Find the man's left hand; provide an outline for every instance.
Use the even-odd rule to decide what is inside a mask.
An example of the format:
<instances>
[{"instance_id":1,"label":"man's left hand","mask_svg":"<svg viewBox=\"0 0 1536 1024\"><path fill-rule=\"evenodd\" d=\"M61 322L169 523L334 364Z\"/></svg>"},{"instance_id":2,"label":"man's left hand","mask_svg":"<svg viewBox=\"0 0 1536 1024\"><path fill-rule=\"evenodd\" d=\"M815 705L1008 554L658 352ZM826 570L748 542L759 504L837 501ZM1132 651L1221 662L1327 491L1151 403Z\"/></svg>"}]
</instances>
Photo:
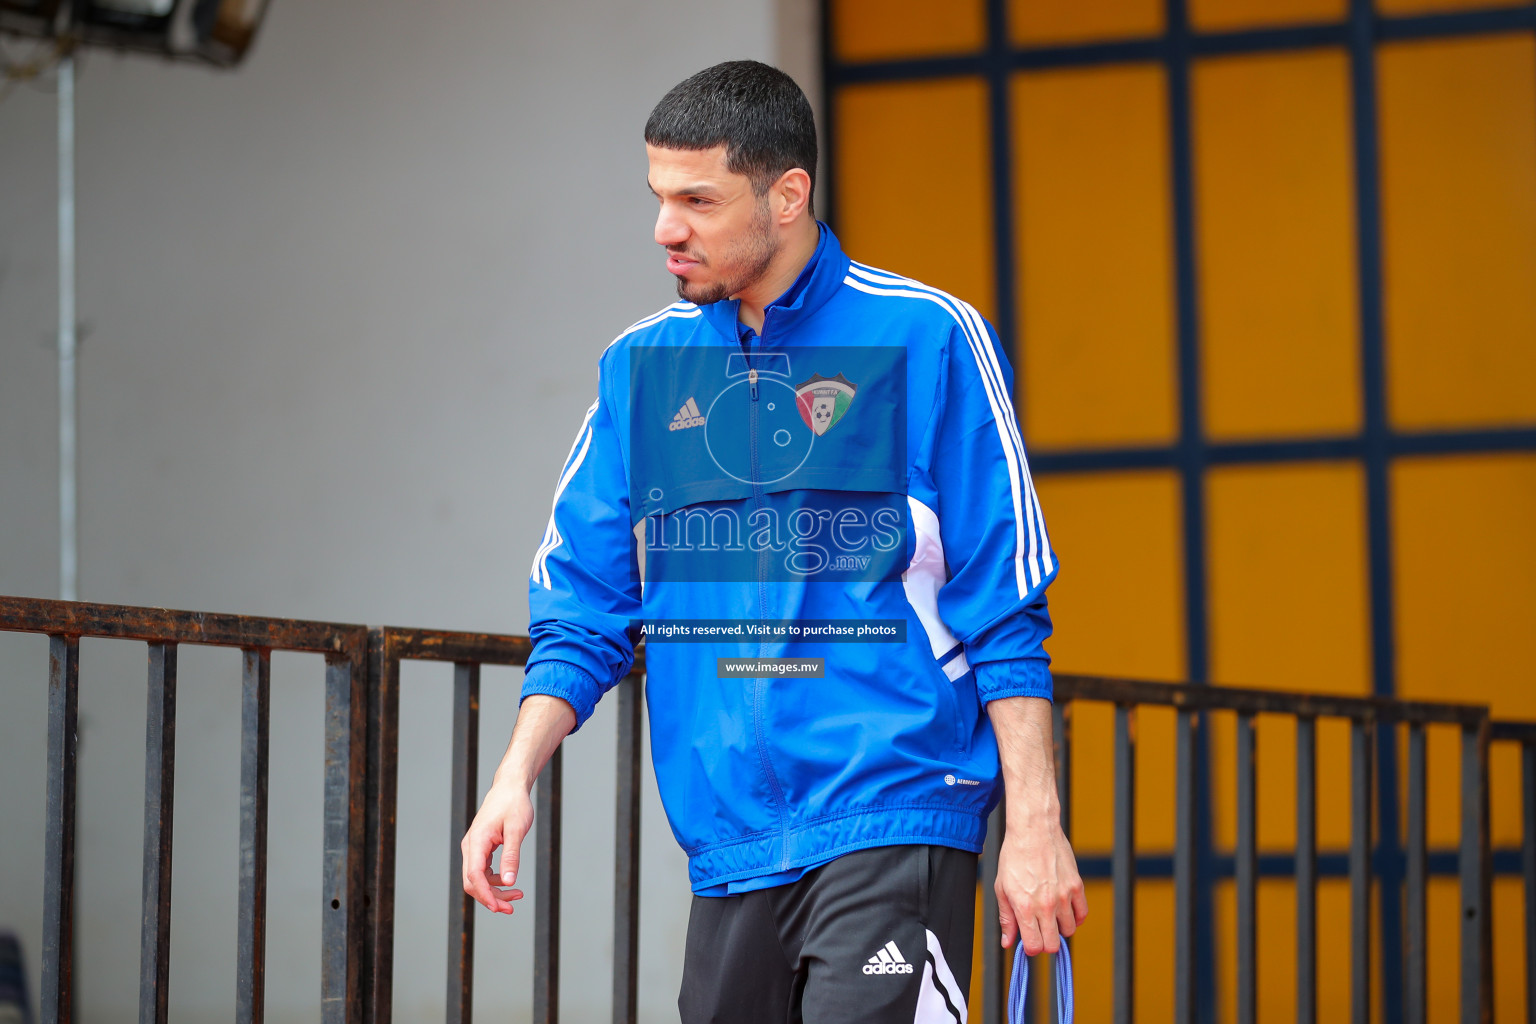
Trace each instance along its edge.
<instances>
[{"instance_id":1,"label":"man's left hand","mask_svg":"<svg viewBox=\"0 0 1536 1024\"><path fill-rule=\"evenodd\" d=\"M1017 937L1022 939L1027 955L1038 955L1041 951L1056 953L1060 947L1060 937L1071 937L1089 913L1085 893L1072 848L1056 820L1035 826L1009 824L1003 838L995 886L1004 948L1010 947Z\"/></svg>"}]
</instances>

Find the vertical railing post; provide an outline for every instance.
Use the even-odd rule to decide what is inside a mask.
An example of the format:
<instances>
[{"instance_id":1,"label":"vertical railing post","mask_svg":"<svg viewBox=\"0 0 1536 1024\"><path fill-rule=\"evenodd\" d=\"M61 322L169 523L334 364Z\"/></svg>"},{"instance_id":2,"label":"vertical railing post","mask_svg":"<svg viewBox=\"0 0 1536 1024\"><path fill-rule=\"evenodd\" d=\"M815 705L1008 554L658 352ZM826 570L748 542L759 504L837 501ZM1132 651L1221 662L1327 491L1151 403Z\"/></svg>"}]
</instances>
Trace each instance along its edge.
<instances>
[{"instance_id":1,"label":"vertical railing post","mask_svg":"<svg viewBox=\"0 0 1536 1024\"><path fill-rule=\"evenodd\" d=\"M477 808L478 788L477 776L480 691L480 665L475 663L457 663L454 668L450 808L448 900L448 929L446 1015L447 1024L470 1024L472 1016L474 949L474 900L463 889L461 841L473 820Z\"/></svg>"},{"instance_id":2,"label":"vertical railing post","mask_svg":"<svg viewBox=\"0 0 1536 1024\"><path fill-rule=\"evenodd\" d=\"M369 631L368 648L369 676L367 724L366 849L364 884L368 902L362 1008L366 1024L390 1024L392 1013L392 968L396 847L400 660L390 646L390 630L378 628Z\"/></svg>"},{"instance_id":3,"label":"vertical railing post","mask_svg":"<svg viewBox=\"0 0 1536 1024\"><path fill-rule=\"evenodd\" d=\"M1375 721L1368 719L1352 719L1350 723L1351 735L1351 837L1349 855L1351 922L1351 1017L1354 1024L1370 1024L1370 856L1372 829L1372 740L1376 731Z\"/></svg>"},{"instance_id":4,"label":"vertical railing post","mask_svg":"<svg viewBox=\"0 0 1536 1024\"><path fill-rule=\"evenodd\" d=\"M173 818L176 732L177 645L169 643L149 644L142 879L141 956L139 1024L166 1024L168 1008L167 993L170 942Z\"/></svg>"},{"instance_id":5,"label":"vertical railing post","mask_svg":"<svg viewBox=\"0 0 1536 1024\"><path fill-rule=\"evenodd\" d=\"M357 649L345 655L328 655L325 676L325 737L322 905L321 1024L361 1024L364 1019L361 997L366 945L366 908L363 894L366 763L367 664L364 650Z\"/></svg>"},{"instance_id":6,"label":"vertical railing post","mask_svg":"<svg viewBox=\"0 0 1536 1024\"><path fill-rule=\"evenodd\" d=\"M264 1020L266 882L268 815L268 772L270 697L270 651L265 649L243 650L241 744L240 837L239 857L236 990L236 1024L260 1024Z\"/></svg>"},{"instance_id":7,"label":"vertical railing post","mask_svg":"<svg viewBox=\"0 0 1536 1024\"><path fill-rule=\"evenodd\" d=\"M1236 892L1236 941L1237 961L1236 1016L1238 1024L1255 1024L1257 1011L1256 975L1257 967L1257 918L1256 775L1254 715L1240 712L1237 717L1236 748L1236 781L1237 827L1235 858Z\"/></svg>"},{"instance_id":8,"label":"vertical railing post","mask_svg":"<svg viewBox=\"0 0 1536 1024\"><path fill-rule=\"evenodd\" d=\"M1476 722L1462 726L1461 749L1461 837L1459 863L1461 886L1461 1024L1487 1024L1491 1019L1491 992L1492 984L1490 891L1491 859L1488 822L1488 720L1486 714Z\"/></svg>"},{"instance_id":9,"label":"vertical railing post","mask_svg":"<svg viewBox=\"0 0 1536 1024\"><path fill-rule=\"evenodd\" d=\"M1008 980L1008 962L1000 945L1001 931L995 883L1006 820L1005 803L1000 802L989 818L981 861L982 931L982 962L979 966L982 972L982 1019L985 1024L1001 1024L1004 1018Z\"/></svg>"},{"instance_id":10,"label":"vertical railing post","mask_svg":"<svg viewBox=\"0 0 1536 1024\"><path fill-rule=\"evenodd\" d=\"M640 805L642 704L643 682L639 675L630 675L618 686L617 767L615 838L614 947L612 990L612 1024L635 1024L637 1017L639 930Z\"/></svg>"},{"instance_id":11,"label":"vertical railing post","mask_svg":"<svg viewBox=\"0 0 1536 1024\"><path fill-rule=\"evenodd\" d=\"M1196 982L1195 887L1196 841L1195 802L1196 790L1195 743L1196 713L1181 707L1176 714L1174 896L1175 965L1174 972L1175 1021L1179 1024L1196 1024Z\"/></svg>"},{"instance_id":12,"label":"vertical railing post","mask_svg":"<svg viewBox=\"0 0 1536 1024\"><path fill-rule=\"evenodd\" d=\"M535 784L535 825L537 832L535 848L537 891L535 898L534 1002L533 1019L536 1024L558 1024L559 1000L562 780L562 750L558 746Z\"/></svg>"},{"instance_id":13,"label":"vertical railing post","mask_svg":"<svg viewBox=\"0 0 1536 1024\"><path fill-rule=\"evenodd\" d=\"M1522 742L1522 800L1523 804L1522 867L1524 893L1526 974L1526 1014L1528 1024L1536 1024L1536 740L1528 739Z\"/></svg>"},{"instance_id":14,"label":"vertical railing post","mask_svg":"<svg viewBox=\"0 0 1536 1024\"><path fill-rule=\"evenodd\" d=\"M1427 1024L1427 863L1426 746L1424 726L1419 722L1411 722L1408 731L1408 788L1405 903L1405 957L1404 1002L1407 1024Z\"/></svg>"},{"instance_id":15,"label":"vertical railing post","mask_svg":"<svg viewBox=\"0 0 1536 1024\"><path fill-rule=\"evenodd\" d=\"M50 636L47 754L48 758L45 819L44 912L42 961L41 1018L43 1024L69 1024L73 1019L73 944L75 829L77 770L78 684L78 637Z\"/></svg>"},{"instance_id":16,"label":"vertical railing post","mask_svg":"<svg viewBox=\"0 0 1536 1024\"><path fill-rule=\"evenodd\" d=\"M1296 1018L1298 1024L1317 1024L1317 915L1316 726L1315 717L1298 716L1296 730L1297 785L1296 798L1297 825L1295 870L1297 947L1296 978L1297 991Z\"/></svg>"},{"instance_id":17,"label":"vertical railing post","mask_svg":"<svg viewBox=\"0 0 1536 1024\"><path fill-rule=\"evenodd\" d=\"M1114 831L1112 865L1114 911L1113 934L1114 957L1113 978L1113 1024L1131 1024L1134 1018L1136 845L1135 840L1135 708L1117 703L1115 712L1114 798Z\"/></svg>"}]
</instances>

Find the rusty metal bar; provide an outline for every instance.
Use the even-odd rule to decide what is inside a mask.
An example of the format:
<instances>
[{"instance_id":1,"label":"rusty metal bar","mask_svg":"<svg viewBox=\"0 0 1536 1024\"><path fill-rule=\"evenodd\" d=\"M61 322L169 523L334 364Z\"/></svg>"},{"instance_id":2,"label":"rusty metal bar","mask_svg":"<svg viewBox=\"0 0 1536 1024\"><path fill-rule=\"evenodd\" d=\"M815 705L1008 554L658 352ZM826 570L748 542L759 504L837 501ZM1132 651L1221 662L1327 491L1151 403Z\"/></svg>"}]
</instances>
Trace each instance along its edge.
<instances>
[{"instance_id":1,"label":"rusty metal bar","mask_svg":"<svg viewBox=\"0 0 1536 1024\"><path fill-rule=\"evenodd\" d=\"M369 678L367 723L366 832L365 890L368 902L367 948L363 966L363 1017L370 1024L390 1024L392 1013L392 983L398 764L398 733L400 660L393 644L397 631L374 629L368 633Z\"/></svg>"},{"instance_id":2,"label":"rusty metal bar","mask_svg":"<svg viewBox=\"0 0 1536 1024\"><path fill-rule=\"evenodd\" d=\"M1114 959L1113 976L1113 1024L1132 1024L1134 1017L1134 988L1135 966L1134 943L1136 857L1135 852L1135 708L1117 703L1115 711L1114 800L1114 842L1112 856L1112 869L1114 909L1113 936Z\"/></svg>"},{"instance_id":3,"label":"rusty metal bar","mask_svg":"<svg viewBox=\"0 0 1536 1024\"><path fill-rule=\"evenodd\" d=\"M366 664L360 659L332 656L327 659L326 682L322 912L322 965L321 1024L361 1024L363 1019L360 995L366 920L363 891L364 782L365 758Z\"/></svg>"},{"instance_id":4,"label":"rusty metal bar","mask_svg":"<svg viewBox=\"0 0 1536 1024\"><path fill-rule=\"evenodd\" d=\"M638 1014L637 998L638 984L641 824L640 820L642 723L642 679L632 674L617 687L618 715L616 762L618 775L616 797L615 838L614 948L612 994L612 1024L635 1024Z\"/></svg>"},{"instance_id":5,"label":"rusty metal bar","mask_svg":"<svg viewBox=\"0 0 1536 1024\"><path fill-rule=\"evenodd\" d=\"M1296 897L1297 955L1296 972L1297 994L1296 1012L1298 1024L1317 1024L1317 915L1316 720L1305 716L1297 718L1296 731L1297 781L1296 804L1297 816L1295 873Z\"/></svg>"},{"instance_id":6,"label":"rusty metal bar","mask_svg":"<svg viewBox=\"0 0 1536 1024\"><path fill-rule=\"evenodd\" d=\"M1237 826L1235 860L1236 888L1236 934L1237 966L1236 1015L1238 1024L1255 1024L1257 1012L1257 912L1256 778L1254 717L1251 713L1238 713L1236 736L1236 784Z\"/></svg>"},{"instance_id":7,"label":"rusty metal bar","mask_svg":"<svg viewBox=\"0 0 1536 1024\"><path fill-rule=\"evenodd\" d=\"M1000 945L1001 933L998 902L994 886L1006 823L1005 803L1000 801L990 816L982 853L980 883L982 902L982 954L979 968L982 972L983 987L982 1000L982 1019L985 1024L995 1024L1004 1020L1008 981L1008 961Z\"/></svg>"},{"instance_id":8,"label":"rusty metal bar","mask_svg":"<svg viewBox=\"0 0 1536 1024\"><path fill-rule=\"evenodd\" d=\"M1197 971L1195 887L1196 853L1196 823L1195 818L1196 772L1194 748L1195 713L1180 707L1176 719L1174 895L1174 929L1175 947L1174 970L1175 1021L1179 1024L1196 1024Z\"/></svg>"},{"instance_id":9,"label":"rusty metal bar","mask_svg":"<svg viewBox=\"0 0 1536 1024\"><path fill-rule=\"evenodd\" d=\"M364 626L153 608L0 596L0 620L6 630L63 636L132 639L152 643L196 644L237 648L266 648L330 654L348 654L362 650L366 630Z\"/></svg>"},{"instance_id":10,"label":"rusty metal bar","mask_svg":"<svg viewBox=\"0 0 1536 1024\"><path fill-rule=\"evenodd\" d=\"M1487 709L1480 705L1446 704L1371 697L1355 697L1221 686L1174 684L1070 674L1052 675L1057 700L1085 699L1099 701L1168 706L1190 710L1224 710L1254 713L1271 713L1309 717L1372 718L1380 722L1422 721L1469 725L1487 719Z\"/></svg>"},{"instance_id":11,"label":"rusty metal bar","mask_svg":"<svg viewBox=\"0 0 1536 1024\"><path fill-rule=\"evenodd\" d=\"M267 854L270 691L270 651L263 649L243 650L240 823L236 991L236 1021L240 1024L261 1024L264 1018L266 882Z\"/></svg>"},{"instance_id":12,"label":"rusty metal bar","mask_svg":"<svg viewBox=\"0 0 1536 1024\"><path fill-rule=\"evenodd\" d=\"M534 974L534 1002L533 1019L536 1024L557 1024L559 1011L560 926L562 775L562 749L558 747L535 784L535 818L537 833L535 848L536 875L538 890L535 897Z\"/></svg>"},{"instance_id":13,"label":"rusty metal bar","mask_svg":"<svg viewBox=\"0 0 1536 1024\"><path fill-rule=\"evenodd\" d=\"M387 643L391 656L401 660L422 660L457 663L471 663L515 666L524 664L533 647L528 637L510 635L416 629L397 627L379 627L370 632Z\"/></svg>"},{"instance_id":14,"label":"rusty metal bar","mask_svg":"<svg viewBox=\"0 0 1536 1024\"><path fill-rule=\"evenodd\" d=\"M1491 855L1488 826L1488 726L1486 717L1480 724L1463 727L1461 745L1461 837L1459 867L1461 883L1461 1024L1489 1024L1492 1008L1491 917L1490 913Z\"/></svg>"},{"instance_id":15,"label":"rusty metal bar","mask_svg":"<svg viewBox=\"0 0 1536 1024\"><path fill-rule=\"evenodd\" d=\"M474 950L474 900L463 889L461 840L473 820L477 808L478 782L480 683L480 664L459 661L454 667L452 727L452 779L449 797L450 809L448 900L448 947L446 1007L446 1024L470 1024L472 1017Z\"/></svg>"},{"instance_id":16,"label":"rusty metal bar","mask_svg":"<svg viewBox=\"0 0 1536 1024\"><path fill-rule=\"evenodd\" d=\"M170 940L177 673L177 645L166 643L149 644L142 885L141 958L139 1024L166 1024L168 1010L167 993Z\"/></svg>"},{"instance_id":17,"label":"rusty metal bar","mask_svg":"<svg viewBox=\"0 0 1536 1024\"><path fill-rule=\"evenodd\" d=\"M1536 1024L1536 738L1522 742L1522 802L1523 806L1522 869L1524 888L1526 975L1526 1008L1527 1024Z\"/></svg>"},{"instance_id":18,"label":"rusty metal bar","mask_svg":"<svg viewBox=\"0 0 1536 1024\"><path fill-rule=\"evenodd\" d=\"M1426 745L1424 727L1416 722L1408 729L1408 788L1405 905L1405 949L1406 969L1404 999L1407 1024L1426 1024L1427 1008L1427 862Z\"/></svg>"},{"instance_id":19,"label":"rusty metal bar","mask_svg":"<svg viewBox=\"0 0 1536 1024\"><path fill-rule=\"evenodd\" d=\"M1354 1024L1370 1024L1370 845L1372 829L1372 741L1376 724L1370 720L1355 719L1350 721L1351 739L1351 835L1349 859L1351 918L1351 1018Z\"/></svg>"},{"instance_id":20,"label":"rusty metal bar","mask_svg":"<svg viewBox=\"0 0 1536 1024\"><path fill-rule=\"evenodd\" d=\"M73 1019L73 941L79 653L77 636L50 636L48 700L48 757L45 822L43 957L40 1000L42 1024L69 1024Z\"/></svg>"}]
</instances>

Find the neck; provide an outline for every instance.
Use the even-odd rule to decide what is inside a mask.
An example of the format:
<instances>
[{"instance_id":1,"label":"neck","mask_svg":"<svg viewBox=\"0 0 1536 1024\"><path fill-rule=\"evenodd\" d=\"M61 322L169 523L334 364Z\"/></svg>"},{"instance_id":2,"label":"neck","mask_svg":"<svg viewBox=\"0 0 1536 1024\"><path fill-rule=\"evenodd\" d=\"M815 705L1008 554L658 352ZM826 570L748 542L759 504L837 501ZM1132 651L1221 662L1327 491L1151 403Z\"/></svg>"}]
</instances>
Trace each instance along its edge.
<instances>
[{"instance_id":1,"label":"neck","mask_svg":"<svg viewBox=\"0 0 1536 1024\"><path fill-rule=\"evenodd\" d=\"M739 299L738 319L760 334L763 326L766 307L791 287L805 267L814 253L819 240L819 230L814 219L807 215L786 233L785 243L765 274L751 286L732 297Z\"/></svg>"}]
</instances>

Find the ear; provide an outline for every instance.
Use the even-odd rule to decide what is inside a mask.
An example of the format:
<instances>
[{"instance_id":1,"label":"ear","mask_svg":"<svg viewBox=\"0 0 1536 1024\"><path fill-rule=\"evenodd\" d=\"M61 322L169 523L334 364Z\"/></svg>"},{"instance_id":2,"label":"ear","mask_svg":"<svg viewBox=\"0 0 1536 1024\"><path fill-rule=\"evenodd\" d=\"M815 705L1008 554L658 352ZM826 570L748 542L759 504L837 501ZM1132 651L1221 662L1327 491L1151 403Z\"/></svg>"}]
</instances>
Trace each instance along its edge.
<instances>
[{"instance_id":1,"label":"ear","mask_svg":"<svg viewBox=\"0 0 1536 1024\"><path fill-rule=\"evenodd\" d=\"M811 192L811 182L808 173L799 167L787 170L772 186L770 193L775 203L776 219L780 225L789 225L799 218L806 210L809 204Z\"/></svg>"}]
</instances>

